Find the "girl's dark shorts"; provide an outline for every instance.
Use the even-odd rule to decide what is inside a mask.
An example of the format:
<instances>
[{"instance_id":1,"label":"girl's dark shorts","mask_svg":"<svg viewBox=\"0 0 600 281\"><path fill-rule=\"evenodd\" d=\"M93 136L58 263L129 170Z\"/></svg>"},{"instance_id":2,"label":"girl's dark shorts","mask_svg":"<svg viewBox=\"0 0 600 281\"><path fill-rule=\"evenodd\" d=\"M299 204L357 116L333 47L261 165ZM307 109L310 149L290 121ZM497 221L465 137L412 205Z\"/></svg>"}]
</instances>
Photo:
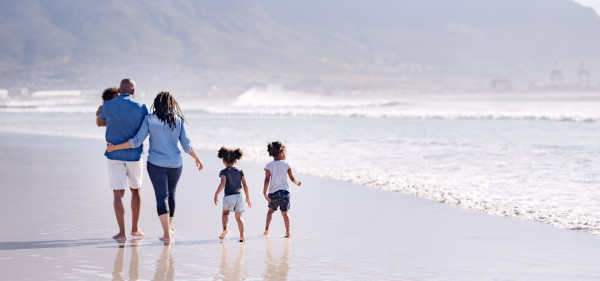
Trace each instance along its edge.
<instances>
[{"instance_id":1,"label":"girl's dark shorts","mask_svg":"<svg viewBox=\"0 0 600 281\"><path fill-rule=\"evenodd\" d=\"M275 211L279 208L280 208L281 212L287 212L290 208L290 195L289 191L285 190L278 190L278 191L268 194L269 199L271 200L268 205L269 208Z\"/></svg>"}]
</instances>

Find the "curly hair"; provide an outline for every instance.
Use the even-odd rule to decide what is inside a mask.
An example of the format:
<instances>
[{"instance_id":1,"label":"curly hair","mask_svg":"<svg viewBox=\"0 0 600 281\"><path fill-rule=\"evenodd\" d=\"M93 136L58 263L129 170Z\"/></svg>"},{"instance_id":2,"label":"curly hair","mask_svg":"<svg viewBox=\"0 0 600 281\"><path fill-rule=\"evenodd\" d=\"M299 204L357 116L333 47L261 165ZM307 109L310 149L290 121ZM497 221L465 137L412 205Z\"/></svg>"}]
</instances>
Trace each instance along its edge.
<instances>
[{"instance_id":1,"label":"curly hair","mask_svg":"<svg viewBox=\"0 0 600 281\"><path fill-rule=\"evenodd\" d=\"M278 155L282 152L285 152L285 146L279 141L274 141L276 142L272 142L267 145L267 150L270 156L274 157Z\"/></svg>"},{"instance_id":2,"label":"curly hair","mask_svg":"<svg viewBox=\"0 0 600 281\"><path fill-rule=\"evenodd\" d=\"M231 164L238 160L242 158L243 154L242 150L239 148L234 149L230 149L223 147L222 146L218 152L218 158L222 159L226 162Z\"/></svg>"},{"instance_id":3,"label":"curly hair","mask_svg":"<svg viewBox=\"0 0 600 281\"><path fill-rule=\"evenodd\" d=\"M168 125L173 130L176 126L176 117L179 117L183 122L187 122L186 121L177 102L173 96L167 91L160 91L154 100L151 110L157 116L159 120Z\"/></svg>"},{"instance_id":4,"label":"curly hair","mask_svg":"<svg viewBox=\"0 0 600 281\"><path fill-rule=\"evenodd\" d=\"M117 88L115 87L111 87L106 89L105 89L102 94L102 98L103 102L105 102L113 99L119 95L119 92Z\"/></svg>"}]
</instances>

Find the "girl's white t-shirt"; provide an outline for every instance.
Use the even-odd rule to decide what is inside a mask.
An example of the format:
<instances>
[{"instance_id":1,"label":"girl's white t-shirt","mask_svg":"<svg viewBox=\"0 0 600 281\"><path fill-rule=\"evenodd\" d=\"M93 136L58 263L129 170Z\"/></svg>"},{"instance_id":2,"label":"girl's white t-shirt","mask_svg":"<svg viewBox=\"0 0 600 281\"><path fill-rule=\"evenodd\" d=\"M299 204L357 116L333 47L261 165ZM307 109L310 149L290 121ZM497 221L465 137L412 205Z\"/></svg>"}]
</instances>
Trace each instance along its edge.
<instances>
[{"instance_id":1,"label":"girl's white t-shirt","mask_svg":"<svg viewBox=\"0 0 600 281\"><path fill-rule=\"evenodd\" d=\"M265 170L268 170L270 173L270 184L268 190L268 194L273 193L279 190L288 190L289 188L287 179L288 175L288 171L290 168L289 164L282 160L276 160L271 162L270 162L265 166Z\"/></svg>"}]
</instances>

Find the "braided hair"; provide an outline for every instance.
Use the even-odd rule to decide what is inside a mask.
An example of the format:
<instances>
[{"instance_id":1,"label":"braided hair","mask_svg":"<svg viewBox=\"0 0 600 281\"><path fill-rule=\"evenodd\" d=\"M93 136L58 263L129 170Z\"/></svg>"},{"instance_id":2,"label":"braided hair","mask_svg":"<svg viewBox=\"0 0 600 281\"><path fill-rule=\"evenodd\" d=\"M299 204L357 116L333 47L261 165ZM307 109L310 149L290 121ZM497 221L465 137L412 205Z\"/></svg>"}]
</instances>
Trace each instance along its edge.
<instances>
[{"instance_id":1,"label":"braided hair","mask_svg":"<svg viewBox=\"0 0 600 281\"><path fill-rule=\"evenodd\" d=\"M231 164L238 160L242 158L243 154L242 150L239 148L234 149L230 149L223 147L222 146L218 152L218 158L222 159L226 162Z\"/></svg>"},{"instance_id":2,"label":"braided hair","mask_svg":"<svg viewBox=\"0 0 600 281\"><path fill-rule=\"evenodd\" d=\"M151 110L158 118L160 120L169 126L173 130L176 126L176 120L178 116L183 122L187 122L186 121L177 102L173 96L167 91L160 91L154 100Z\"/></svg>"}]
</instances>

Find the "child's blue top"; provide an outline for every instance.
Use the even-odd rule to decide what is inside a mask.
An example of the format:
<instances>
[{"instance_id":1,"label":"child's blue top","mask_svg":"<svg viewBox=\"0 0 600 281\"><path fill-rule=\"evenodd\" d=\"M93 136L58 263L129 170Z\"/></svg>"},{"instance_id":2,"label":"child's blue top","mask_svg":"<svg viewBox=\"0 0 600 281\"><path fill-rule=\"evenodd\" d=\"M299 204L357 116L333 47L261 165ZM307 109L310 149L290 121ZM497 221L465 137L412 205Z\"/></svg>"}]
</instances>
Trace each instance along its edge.
<instances>
[{"instance_id":1,"label":"child's blue top","mask_svg":"<svg viewBox=\"0 0 600 281\"><path fill-rule=\"evenodd\" d=\"M221 169L219 176L224 175L226 178L226 182L224 192L224 196L232 195L241 193L242 185L241 181L244 175L243 171L238 169L234 167L228 167L222 170Z\"/></svg>"},{"instance_id":2,"label":"child's blue top","mask_svg":"<svg viewBox=\"0 0 600 281\"><path fill-rule=\"evenodd\" d=\"M189 139L187 136L184 122L177 117L175 126L171 129L168 124L163 122L154 114L150 114L145 117L139 130L135 136L129 140L132 147L141 147L147 136L150 135L149 141L148 162L160 167L169 168L178 168L182 166L182 158L178 142L186 153L192 152L193 148Z\"/></svg>"},{"instance_id":3,"label":"child's blue top","mask_svg":"<svg viewBox=\"0 0 600 281\"><path fill-rule=\"evenodd\" d=\"M119 144L125 142L137 133L145 117L148 113L147 107L144 104L137 101L129 94L121 94L116 98L106 102L102 106L100 111L98 117L106 121L106 130L105 137L106 141L115 144ZM137 147L139 148L114 151L109 154L106 150L104 154L108 159L126 161L140 161L143 150L143 146Z\"/></svg>"}]
</instances>

